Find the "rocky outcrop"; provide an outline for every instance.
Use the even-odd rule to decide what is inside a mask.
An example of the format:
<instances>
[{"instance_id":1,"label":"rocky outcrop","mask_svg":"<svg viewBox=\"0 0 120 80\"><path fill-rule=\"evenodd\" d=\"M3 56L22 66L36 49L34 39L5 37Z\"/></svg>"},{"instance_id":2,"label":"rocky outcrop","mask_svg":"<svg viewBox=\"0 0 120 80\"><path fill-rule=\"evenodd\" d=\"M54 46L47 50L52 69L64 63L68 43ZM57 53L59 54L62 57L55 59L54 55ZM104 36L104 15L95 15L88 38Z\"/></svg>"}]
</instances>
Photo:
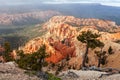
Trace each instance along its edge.
<instances>
[{"instance_id":1,"label":"rocky outcrop","mask_svg":"<svg viewBox=\"0 0 120 80\"><path fill-rule=\"evenodd\" d=\"M26 73L25 74L25 70L23 70L17 67L17 65L13 62L10 62L6 63L0 63L0 80L43 80L34 75L31 75L31 76Z\"/></svg>"},{"instance_id":2,"label":"rocky outcrop","mask_svg":"<svg viewBox=\"0 0 120 80\"><path fill-rule=\"evenodd\" d=\"M18 67L16 63L14 62L8 62L6 63L0 63L0 80L48 80L48 74L47 74L44 72L38 72L38 75L37 72L24 70L19 68ZM119 80L120 76L120 74L118 73L117 73L113 75L106 72L102 72L89 70L86 71L82 70L71 70L67 71L63 71L59 73L60 74L56 76L60 78L63 80L89 80L87 79L91 80L95 80L93 79L98 80Z\"/></svg>"},{"instance_id":3,"label":"rocky outcrop","mask_svg":"<svg viewBox=\"0 0 120 80\"><path fill-rule=\"evenodd\" d=\"M62 80L118 80L120 78L120 74L116 74L112 75L113 74L109 75L109 74L105 72L91 71L90 70L84 71L78 70L80 71L76 70L68 70L70 71L65 71L59 74L59 76L60 76ZM101 78L101 76L102 76L102 77Z\"/></svg>"}]
</instances>

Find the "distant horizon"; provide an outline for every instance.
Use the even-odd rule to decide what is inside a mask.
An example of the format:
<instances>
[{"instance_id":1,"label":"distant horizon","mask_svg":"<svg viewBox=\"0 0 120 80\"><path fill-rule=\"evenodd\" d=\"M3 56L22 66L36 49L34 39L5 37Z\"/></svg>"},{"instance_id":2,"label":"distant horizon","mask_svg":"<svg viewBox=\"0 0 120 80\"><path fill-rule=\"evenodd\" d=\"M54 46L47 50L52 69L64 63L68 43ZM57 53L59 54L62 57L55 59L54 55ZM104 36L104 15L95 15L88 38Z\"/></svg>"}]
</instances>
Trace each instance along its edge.
<instances>
[{"instance_id":1,"label":"distant horizon","mask_svg":"<svg viewBox=\"0 0 120 80\"><path fill-rule=\"evenodd\" d=\"M45 2L43 3L30 4L22 3L13 4L1 5L0 6L4 7L5 6L15 6L19 5L17 6L26 5L33 5L46 4L93 4L105 6L118 7L120 7L120 4L119 6L115 5L117 6L107 4L97 3L89 3L91 2L87 3L82 3L78 2L80 3L76 2L66 3L62 3L58 2L60 3L56 2L51 2L53 3L49 2Z\"/></svg>"},{"instance_id":2,"label":"distant horizon","mask_svg":"<svg viewBox=\"0 0 120 80\"><path fill-rule=\"evenodd\" d=\"M120 0L0 0L0 3L3 3L1 4L0 5L4 6L11 5L29 5L42 4L69 4L72 3L70 4L75 3L82 3L80 4L84 3L88 4L86 3L92 3L104 5L111 6L120 7Z\"/></svg>"}]
</instances>

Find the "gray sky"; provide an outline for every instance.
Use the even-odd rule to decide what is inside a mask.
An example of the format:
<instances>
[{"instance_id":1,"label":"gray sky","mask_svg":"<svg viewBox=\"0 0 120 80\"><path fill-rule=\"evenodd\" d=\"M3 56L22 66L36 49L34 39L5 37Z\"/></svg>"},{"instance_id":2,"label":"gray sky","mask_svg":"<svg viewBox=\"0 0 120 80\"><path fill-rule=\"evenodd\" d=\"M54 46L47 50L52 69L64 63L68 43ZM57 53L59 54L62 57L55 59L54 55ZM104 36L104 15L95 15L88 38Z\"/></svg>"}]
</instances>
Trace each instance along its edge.
<instances>
[{"instance_id":1,"label":"gray sky","mask_svg":"<svg viewBox=\"0 0 120 80\"><path fill-rule=\"evenodd\" d=\"M100 3L106 5L119 6L120 6L120 0L0 0L0 5L4 5L13 4L17 4L15 5L20 4L29 4L42 3Z\"/></svg>"}]
</instances>

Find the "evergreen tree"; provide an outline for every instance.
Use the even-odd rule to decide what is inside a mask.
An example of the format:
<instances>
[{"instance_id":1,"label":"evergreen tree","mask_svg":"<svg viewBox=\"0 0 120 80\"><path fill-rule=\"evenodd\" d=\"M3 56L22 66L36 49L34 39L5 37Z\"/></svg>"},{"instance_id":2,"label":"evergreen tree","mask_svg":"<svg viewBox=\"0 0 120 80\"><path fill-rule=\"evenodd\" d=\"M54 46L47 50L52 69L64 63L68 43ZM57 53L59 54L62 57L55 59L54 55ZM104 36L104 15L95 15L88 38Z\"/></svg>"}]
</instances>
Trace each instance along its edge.
<instances>
[{"instance_id":1,"label":"evergreen tree","mask_svg":"<svg viewBox=\"0 0 120 80\"><path fill-rule=\"evenodd\" d=\"M11 50L12 52L11 47L9 42L5 42L4 44L4 48L5 50L3 56L6 62L14 60L13 59L11 55Z\"/></svg>"},{"instance_id":2,"label":"evergreen tree","mask_svg":"<svg viewBox=\"0 0 120 80\"><path fill-rule=\"evenodd\" d=\"M77 37L77 39L83 43L86 43L86 50L84 56L83 55L82 67L86 67L85 63L86 63L88 53L89 49L90 48L94 49L94 48L103 46L103 44L100 40L96 39L101 36L95 33L90 32L92 31L86 31L88 32L83 31L82 34Z\"/></svg>"},{"instance_id":3,"label":"evergreen tree","mask_svg":"<svg viewBox=\"0 0 120 80\"><path fill-rule=\"evenodd\" d=\"M108 53L111 54L113 53L113 50L111 46L110 46L108 50Z\"/></svg>"},{"instance_id":4,"label":"evergreen tree","mask_svg":"<svg viewBox=\"0 0 120 80\"><path fill-rule=\"evenodd\" d=\"M106 52L107 51L103 51L101 47L101 50L99 51L95 51L96 56L97 54L98 60L98 67L100 67L101 63L103 66L106 62L107 57Z\"/></svg>"},{"instance_id":5,"label":"evergreen tree","mask_svg":"<svg viewBox=\"0 0 120 80\"><path fill-rule=\"evenodd\" d=\"M23 68L24 69L37 70L37 71L40 70L41 71L43 66L46 66L47 65L47 61L46 63L45 59L47 56L48 58L48 54L46 52L46 48L44 44L41 48L40 46L40 49L37 51L31 54L24 54L23 51L19 51L18 53L20 57L21 58L15 61L18 63L19 67Z\"/></svg>"}]
</instances>

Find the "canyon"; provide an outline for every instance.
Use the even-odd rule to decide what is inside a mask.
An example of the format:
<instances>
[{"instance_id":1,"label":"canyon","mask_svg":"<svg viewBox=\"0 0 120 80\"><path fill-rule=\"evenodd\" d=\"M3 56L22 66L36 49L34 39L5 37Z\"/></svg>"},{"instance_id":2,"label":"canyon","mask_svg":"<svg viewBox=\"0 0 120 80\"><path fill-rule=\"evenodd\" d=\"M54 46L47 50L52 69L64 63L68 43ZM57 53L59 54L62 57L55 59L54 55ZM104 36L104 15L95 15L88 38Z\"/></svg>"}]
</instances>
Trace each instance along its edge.
<instances>
[{"instance_id":1,"label":"canyon","mask_svg":"<svg viewBox=\"0 0 120 80\"><path fill-rule=\"evenodd\" d=\"M96 19L84 19L76 18L72 16L54 16L47 22L43 24L42 28L47 31L43 36L35 38L29 41L24 46L19 49L22 50L27 54L32 53L36 51L40 48L41 45L45 44L46 46L46 52L51 55L50 57L46 58L46 61L54 63L57 63L64 59L68 56L70 56L69 65L76 65L76 69L80 69L79 68L82 62L83 56L85 52L85 47L86 45L77 40L77 36L83 31L87 31L89 30L93 32L94 33L100 34L99 40L103 42L105 45L103 49L104 50L108 53L108 48L111 46L113 50L114 54L108 56L107 58L107 62L105 66L105 67L120 68L119 62L120 62L119 57L120 59L120 54L119 56L120 50L120 44L115 42L116 41L120 40L120 33L119 31L120 27L113 22L112 21ZM88 64L92 66L97 66L98 62L97 59L98 61L97 57L94 52L96 50L101 50L98 48L93 49L95 50L89 49L89 53L88 56L89 60Z\"/></svg>"},{"instance_id":2,"label":"canyon","mask_svg":"<svg viewBox=\"0 0 120 80\"><path fill-rule=\"evenodd\" d=\"M15 4L14 1L9 1L13 4L8 5L6 0L6 4L0 1L1 2L0 7L0 80L57 80L120 80L120 7L110 6L99 3L76 3L66 0L65 3L44 3L44 1L39 1L35 3L31 3L25 4L30 1L25 1L24 4ZM84 57L87 52L87 44L82 41L78 40L78 36L82 35L83 33L89 31L94 34L98 34L100 36L96 40L96 44L101 42L105 45L101 47L91 48L89 47L88 52L85 63L85 66L83 66ZM91 45L94 38L92 38L90 42L90 46ZM66 4L66 1L71 2ZM58 0L53 0L56 1L63 2ZM91 38L89 35L87 38Z\"/></svg>"}]
</instances>

